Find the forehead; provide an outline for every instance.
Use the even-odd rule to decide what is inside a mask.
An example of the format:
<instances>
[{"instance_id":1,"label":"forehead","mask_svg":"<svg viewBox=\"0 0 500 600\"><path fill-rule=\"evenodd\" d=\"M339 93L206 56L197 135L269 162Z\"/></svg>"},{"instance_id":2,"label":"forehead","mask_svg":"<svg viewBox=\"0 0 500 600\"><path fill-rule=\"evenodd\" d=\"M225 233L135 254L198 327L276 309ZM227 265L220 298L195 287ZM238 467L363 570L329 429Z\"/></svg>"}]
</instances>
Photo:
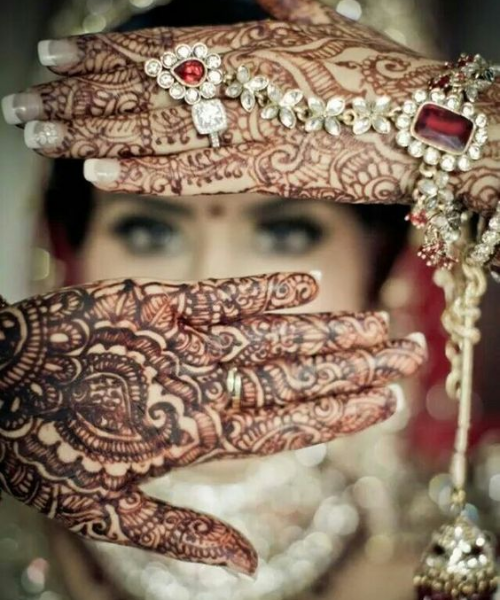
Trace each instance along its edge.
<instances>
[{"instance_id":1,"label":"forehead","mask_svg":"<svg viewBox=\"0 0 500 600\"><path fill-rule=\"evenodd\" d=\"M204 196L159 198L135 195L113 194L99 192L97 196L98 203L101 208L119 211L123 209L140 209L163 213L175 214L186 217L207 216L257 216L263 214L285 213L301 209L316 210L320 207L329 211L338 211L339 207L334 206L331 202L320 200L298 199L286 199L260 194L236 194Z\"/></svg>"}]
</instances>

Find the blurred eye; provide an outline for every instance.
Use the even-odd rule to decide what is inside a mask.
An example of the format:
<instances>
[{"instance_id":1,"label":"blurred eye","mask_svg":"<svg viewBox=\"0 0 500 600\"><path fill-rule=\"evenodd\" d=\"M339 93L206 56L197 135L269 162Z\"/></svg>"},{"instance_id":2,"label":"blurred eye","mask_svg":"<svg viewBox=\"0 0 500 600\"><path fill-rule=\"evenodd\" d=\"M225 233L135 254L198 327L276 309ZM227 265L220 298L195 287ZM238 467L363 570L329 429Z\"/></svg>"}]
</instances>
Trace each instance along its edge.
<instances>
[{"instance_id":1,"label":"blurred eye","mask_svg":"<svg viewBox=\"0 0 500 600\"><path fill-rule=\"evenodd\" d=\"M289 217L275 218L261 221L257 226L257 244L258 250L265 253L288 254L302 254L310 251L321 242L325 235L325 231L322 225L309 217L299 216L295 217Z\"/></svg>"},{"instance_id":2,"label":"blurred eye","mask_svg":"<svg viewBox=\"0 0 500 600\"><path fill-rule=\"evenodd\" d=\"M165 254L175 255L182 251L184 244L183 234L179 227L156 218L143 215L130 215L122 218L112 226L112 232L125 246L130 253L138 255Z\"/></svg>"}]
</instances>

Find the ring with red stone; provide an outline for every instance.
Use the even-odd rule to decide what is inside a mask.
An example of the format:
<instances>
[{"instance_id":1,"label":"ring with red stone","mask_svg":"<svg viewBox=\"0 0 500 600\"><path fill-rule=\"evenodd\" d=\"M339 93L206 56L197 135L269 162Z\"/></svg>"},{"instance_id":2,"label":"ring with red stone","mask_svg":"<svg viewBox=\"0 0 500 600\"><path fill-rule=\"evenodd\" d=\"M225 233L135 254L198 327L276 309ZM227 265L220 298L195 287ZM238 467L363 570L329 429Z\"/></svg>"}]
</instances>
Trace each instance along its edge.
<instances>
[{"instance_id":1,"label":"ring with red stone","mask_svg":"<svg viewBox=\"0 0 500 600\"><path fill-rule=\"evenodd\" d=\"M178 45L173 51L166 51L159 59L155 58L148 59L143 66L147 76L155 78L159 86L167 91L172 99L179 101L183 101L192 106L192 113L194 126L200 134L209 135L212 146L220 147L220 139L219 134L226 130L228 125L226 111L221 101L216 98L218 89L223 81L222 60L219 54L210 52L206 45L202 43L198 43L193 46L185 44Z\"/></svg>"}]
</instances>

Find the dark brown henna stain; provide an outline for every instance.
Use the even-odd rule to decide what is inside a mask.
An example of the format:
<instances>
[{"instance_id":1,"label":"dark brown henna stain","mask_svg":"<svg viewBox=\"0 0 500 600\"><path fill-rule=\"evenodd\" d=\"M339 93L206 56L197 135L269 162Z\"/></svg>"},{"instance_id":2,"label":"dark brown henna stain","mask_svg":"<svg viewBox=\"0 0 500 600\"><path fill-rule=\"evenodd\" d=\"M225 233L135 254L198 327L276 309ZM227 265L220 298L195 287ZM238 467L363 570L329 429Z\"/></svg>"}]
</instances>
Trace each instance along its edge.
<instances>
[{"instance_id":1,"label":"dark brown henna stain","mask_svg":"<svg viewBox=\"0 0 500 600\"><path fill-rule=\"evenodd\" d=\"M242 395L242 407L250 408L301 402L324 396L337 396L358 393L367 388L381 387L399 380L416 371L426 359L426 350L410 340L397 340L377 350L340 351L332 354L269 362L257 368L240 367L243 382Z\"/></svg>"},{"instance_id":2,"label":"dark brown henna stain","mask_svg":"<svg viewBox=\"0 0 500 600\"><path fill-rule=\"evenodd\" d=\"M188 152L169 161L158 161L147 166L147 173L134 168L134 183L124 182L123 191L153 190L154 194L207 194L248 191L356 202L409 202L406 191L410 189L416 175L417 163L394 145L394 135L353 137L349 131L336 140L324 133L306 136L300 131L285 131L280 126L251 117L236 104L227 102L230 126L224 142L238 147L239 156L201 151L206 139L195 134L188 107L158 108L169 96L144 80L140 63L182 40L188 44L202 39L212 48L224 52L225 67L233 68L245 61L286 88L298 87L306 93L329 97L337 94L349 99L359 95L390 95L396 103L406 99L416 87L423 87L441 68L438 62L423 59L363 25L347 20L332 12L331 23L317 25L269 21L211 28L163 29L77 38L77 42L89 52L89 63L79 71L89 74L85 77L68 78L44 88L48 115L60 114L69 120L67 134L60 148L41 150L48 156L109 157L155 156ZM498 168L500 157L495 134L477 168L459 177L458 190L474 210L489 214L498 200ZM499 129L497 84L484 97L484 109L491 116L492 126ZM274 12L281 9L293 12L297 7L294 0L287 4L265 0ZM92 118L76 117L81 113L97 115ZM157 176L153 170L161 166Z\"/></svg>"},{"instance_id":3,"label":"dark brown henna stain","mask_svg":"<svg viewBox=\"0 0 500 600\"><path fill-rule=\"evenodd\" d=\"M185 560L224 565L249 573L256 568L256 555L246 540L233 529L211 517L168 505L146 496L136 487L148 478L162 474L171 469L212 460L278 452L351 433L391 416L394 402L390 390L372 388L400 375L410 375L422 361L422 348L404 341L386 344L387 324L380 314L274 315L268 312L310 302L318 290L314 279L307 275L279 274L239 279L183 284L131 280L104 282L66 289L5 307L0 312L0 488L87 538L137 546ZM228 369L244 363L243 375L252 382L252 364L267 387L262 410L255 391L244 400L251 408L232 409L226 386ZM334 374L341 370L344 384L322 386L323 375L308 389L299 382L311 363L317 372ZM285 380L294 389L285 394L286 406L279 406ZM371 380L366 370L376 372ZM356 388L360 393L346 396Z\"/></svg>"}]
</instances>

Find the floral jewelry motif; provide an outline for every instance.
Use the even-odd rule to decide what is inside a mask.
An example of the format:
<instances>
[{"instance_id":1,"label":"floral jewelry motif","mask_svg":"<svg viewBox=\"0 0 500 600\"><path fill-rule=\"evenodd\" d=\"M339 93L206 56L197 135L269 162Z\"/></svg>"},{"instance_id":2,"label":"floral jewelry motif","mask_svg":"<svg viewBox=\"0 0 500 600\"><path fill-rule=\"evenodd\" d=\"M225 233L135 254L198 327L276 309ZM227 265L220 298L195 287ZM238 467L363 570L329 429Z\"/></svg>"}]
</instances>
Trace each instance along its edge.
<instances>
[{"instance_id":1,"label":"floral jewelry motif","mask_svg":"<svg viewBox=\"0 0 500 600\"><path fill-rule=\"evenodd\" d=\"M355 98L352 102L352 108L355 114L355 119L352 127L354 135L361 135L366 133L372 129L378 133L384 135L390 133L392 126L390 121L392 106L391 100L388 96L380 97L373 101L369 101L363 98Z\"/></svg>"},{"instance_id":2,"label":"floral jewelry motif","mask_svg":"<svg viewBox=\"0 0 500 600\"><path fill-rule=\"evenodd\" d=\"M419 254L429 265L450 268L456 262L457 252L456 245L461 236L461 228L466 215L463 205L455 198L448 174L459 171L466 172L482 157L484 147L488 140L488 120L486 114L478 111L474 104L479 92L489 87L500 72L500 65L491 65L480 56L470 57L462 55L456 64L446 63L447 72L429 83L429 89L419 89L400 106L394 105L389 97L355 98L351 101L336 97L328 101L315 97L306 98L301 90L295 89L284 91L264 77L251 75L249 68L243 65L234 73L225 75L225 96L239 99L244 109L250 113L258 104L263 119L277 120L290 130L301 124L307 133L325 131L333 136L339 136L343 125L350 128L354 135L362 135L372 130L386 136L396 129L396 143L415 158L421 159L420 176L412 193L415 202L409 220L417 227L425 230L423 246ZM476 262L482 257L483 264L493 256L493 246L498 244L498 230L488 231L479 249L469 257Z\"/></svg>"},{"instance_id":3,"label":"floral jewelry motif","mask_svg":"<svg viewBox=\"0 0 500 600\"><path fill-rule=\"evenodd\" d=\"M228 125L227 115L224 106L220 100L215 98L218 88L223 82L222 60L219 54L210 53L206 45L202 43L197 43L192 47L186 44L178 45L174 51L168 51L163 54L161 59L153 58L147 60L144 65L146 75L154 77L161 88L165 89L174 100L183 101L192 106L192 113L193 123L199 134L209 136L212 147L220 147L220 141L219 134L226 130Z\"/></svg>"},{"instance_id":4,"label":"floral jewelry motif","mask_svg":"<svg viewBox=\"0 0 500 600\"><path fill-rule=\"evenodd\" d=\"M283 90L263 76L252 76L249 68L242 64L235 73L226 75L225 96L234 99L239 98L244 109L249 113L258 105L261 110L261 117L267 120L278 119L281 124L291 130L302 123L307 134L323 130L333 136L340 136L342 124L351 127L354 133L360 135L372 129L382 134L389 134L392 128L390 120L394 110L388 97L382 97L369 100L357 98L350 103L340 97L334 97L326 102L314 96L306 98L300 89Z\"/></svg>"},{"instance_id":5,"label":"floral jewelry motif","mask_svg":"<svg viewBox=\"0 0 500 600\"><path fill-rule=\"evenodd\" d=\"M447 71L438 77L432 80L431 87L441 88L447 91L456 90L460 91L463 90L468 100L474 103L478 98L479 94L489 88L500 73L500 66L491 64L480 55L471 56L463 53L459 58L457 62L453 63L449 62L445 64Z\"/></svg>"},{"instance_id":6,"label":"floral jewelry motif","mask_svg":"<svg viewBox=\"0 0 500 600\"><path fill-rule=\"evenodd\" d=\"M269 120L278 117L282 125L290 129L294 128L297 123L298 114L296 111L304 96L300 90L294 89L284 92L274 84L270 83L267 88L268 104L262 109L261 114L262 118Z\"/></svg>"},{"instance_id":7,"label":"floral jewelry motif","mask_svg":"<svg viewBox=\"0 0 500 600\"><path fill-rule=\"evenodd\" d=\"M316 97L312 97L308 99L308 107L311 115L305 121L305 129L308 133L324 129L330 134L335 136L340 135L341 129L341 123L339 119L346 107L346 103L344 99L339 97L332 98L326 103L322 100Z\"/></svg>"},{"instance_id":8,"label":"floral jewelry motif","mask_svg":"<svg viewBox=\"0 0 500 600\"><path fill-rule=\"evenodd\" d=\"M262 76L258 76L252 77L250 71L246 66L242 65L236 70L236 80L226 88L226 95L230 98L240 98L241 105L247 112L251 112L255 106L257 101L257 93L265 90L269 82L267 78Z\"/></svg>"},{"instance_id":9,"label":"floral jewelry motif","mask_svg":"<svg viewBox=\"0 0 500 600\"><path fill-rule=\"evenodd\" d=\"M203 99L210 99L215 97L218 86L222 83L223 75L219 68L223 62L218 54L210 54L206 45L201 42L192 47L183 43L176 47L174 52L170 51L166 52L162 55L161 60L152 58L146 61L144 66L145 72L148 76L156 78L159 86L168 90L171 97L176 100L183 100L192 105Z\"/></svg>"}]
</instances>

